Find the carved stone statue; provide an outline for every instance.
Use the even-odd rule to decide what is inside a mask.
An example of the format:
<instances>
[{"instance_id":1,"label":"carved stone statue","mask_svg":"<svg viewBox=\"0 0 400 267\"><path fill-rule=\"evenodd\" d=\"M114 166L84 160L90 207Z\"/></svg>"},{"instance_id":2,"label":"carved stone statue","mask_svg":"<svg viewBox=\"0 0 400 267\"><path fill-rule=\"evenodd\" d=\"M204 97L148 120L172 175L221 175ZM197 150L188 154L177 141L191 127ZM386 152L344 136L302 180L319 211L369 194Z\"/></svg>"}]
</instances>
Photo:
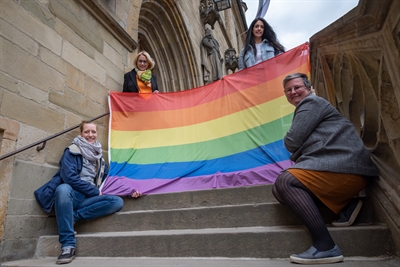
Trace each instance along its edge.
<instances>
[{"instance_id":1,"label":"carved stone statue","mask_svg":"<svg viewBox=\"0 0 400 267\"><path fill-rule=\"evenodd\" d=\"M203 25L209 24L210 25L213 30L215 22L220 20L220 16L218 11L214 9L214 2L211 0L201 0L200 7L199 7L201 22L202 20Z\"/></svg>"},{"instance_id":2,"label":"carved stone statue","mask_svg":"<svg viewBox=\"0 0 400 267\"><path fill-rule=\"evenodd\" d=\"M225 51L225 68L226 74L228 74L228 70L231 70L233 74L238 67L238 57L236 56L236 52L234 48L230 48Z\"/></svg>"},{"instance_id":3,"label":"carved stone statue","mask_svg":"<svg viewBox=\"0 0 400 267\"><path fill-rule=\"evenodd\" d=\"M211 29L207 28L205 32L205 36L202 40L201 45L201 56L202 60L201 61L203 72L203 77L204 85L220 79L223 75L222 70L222 65L223 59L220 54L218 41L213 37Z\"/></svg>"}]
</instances>

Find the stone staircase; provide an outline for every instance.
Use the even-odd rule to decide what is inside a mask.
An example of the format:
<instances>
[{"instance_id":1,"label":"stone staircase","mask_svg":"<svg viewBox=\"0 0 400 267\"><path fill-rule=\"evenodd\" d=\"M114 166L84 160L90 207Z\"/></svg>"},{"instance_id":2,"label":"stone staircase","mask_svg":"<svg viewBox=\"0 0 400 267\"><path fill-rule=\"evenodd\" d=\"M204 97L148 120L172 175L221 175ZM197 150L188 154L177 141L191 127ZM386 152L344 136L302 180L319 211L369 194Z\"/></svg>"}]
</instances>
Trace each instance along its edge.
<instances>
[{"instance_id":1,"label":"stone staircase","mask_svg":"<svg viewBox=\"0 0 400 267\"><path fill-rule=\"evenodd\" d=\"M77 239L77 259L73 263L78 262L78 258L93 257L109 257L117 261L121 257L136 260L142 257L149 259L160 258L172 259L181 258L223 259L238 260L259 260L287 258L290 254L301 252L311 246L311 238L308 232L298 219L284 206L276 202L272 194L270 185L259 186L144 196L139 199L125 199L124 209L114 215L87 222L76 223ZM394 251L391 235L386 226L375 222L372 210L372 205L367 198L354 226L341 228L329 227L330 232L346 258L361 257L387 259ZM56 234L39 237L35 258L39 261L50 256L52 264L61 251ZM328 226L335 219L335 215L326 208L320 209ZM11 262L3 266L41 266L39 265L18 265ZM193 266L187 260L187 265L183 264L178 266ZM397 266L395 265L382 265L380 260L378 266ZM253 266L248 264L236 266ZM285 259L284 264L290 264ZM368 266L364 264L355 266Z\"/></svg>"}]
</instances>

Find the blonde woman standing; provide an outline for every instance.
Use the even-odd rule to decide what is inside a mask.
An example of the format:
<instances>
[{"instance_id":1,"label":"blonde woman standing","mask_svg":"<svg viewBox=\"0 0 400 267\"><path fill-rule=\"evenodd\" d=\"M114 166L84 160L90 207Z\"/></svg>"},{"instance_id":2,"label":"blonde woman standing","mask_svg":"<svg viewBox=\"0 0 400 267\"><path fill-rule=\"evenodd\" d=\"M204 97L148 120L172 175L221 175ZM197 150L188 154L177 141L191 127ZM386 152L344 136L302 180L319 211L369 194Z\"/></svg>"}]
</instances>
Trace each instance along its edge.
<instances>
[{"instance_id":1,"label":"blonde woman standing","mask_svg":"<svg viewBox=\"0 0 400 267\"><path fill-rule=\"evenodd\" d=\"M158 88L157 84L156 77L151 71L155 65L154 61L146 51L142 51L137 54L134 60L134 67L129 73L125 73L124 77L123 92L153 93L158 93Z\"/></svg>"}]
</instances>

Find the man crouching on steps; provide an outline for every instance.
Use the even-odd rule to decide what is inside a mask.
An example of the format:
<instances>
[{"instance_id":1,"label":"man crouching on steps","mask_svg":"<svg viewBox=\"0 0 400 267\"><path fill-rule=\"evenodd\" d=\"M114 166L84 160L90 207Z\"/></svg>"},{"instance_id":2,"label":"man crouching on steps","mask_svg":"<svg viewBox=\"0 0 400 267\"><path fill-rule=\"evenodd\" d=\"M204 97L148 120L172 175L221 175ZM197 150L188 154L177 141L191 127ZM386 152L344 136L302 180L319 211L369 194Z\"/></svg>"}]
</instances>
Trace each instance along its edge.
<instances>
[{"instance_id":1,"label":"man crouching on steps","mask_svg":"<svg viewBox=\"0 0 400 267\"><path fill-rule=\"evenodd\" d=\"M55 209L55 213L58 226L59 240L62 252L55 263L60 264L70 263L75 258L76 248L76 239L74 231L74 224L78 221L83 220L87 220L109 215L121 210L123 206L123 201L120 197L111 195L102 195L102 192L98 189L101 183L108 173L108 167L102 156L102 149L101 145L97 140L97 128L94 123L83 121L80 125L80 135L73 140L72 145L66 148L60 162L60 168L50 181L45 184L34 192L36 198L40 205L46 212L50 212L54 203ZM142 195L136 191L132 197L136 198Z\"/></svg>"}]
</instances>

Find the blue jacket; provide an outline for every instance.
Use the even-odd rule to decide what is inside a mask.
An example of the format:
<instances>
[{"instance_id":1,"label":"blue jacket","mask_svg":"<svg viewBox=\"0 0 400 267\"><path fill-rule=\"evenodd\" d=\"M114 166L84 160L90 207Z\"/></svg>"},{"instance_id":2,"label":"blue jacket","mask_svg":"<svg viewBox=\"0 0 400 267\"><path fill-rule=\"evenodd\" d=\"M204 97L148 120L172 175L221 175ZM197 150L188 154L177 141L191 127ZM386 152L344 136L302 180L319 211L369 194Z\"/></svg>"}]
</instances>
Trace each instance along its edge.
<instances>
[{"instance_id":1,"label":"blue jacket","mask_svg":"<svg viewBox=\"0 0 400 267\"><path fill-rule=\"evenodd\" d=\"M47 212L50 212L54 203L55 197L55 191L58 186L63 183L69 184L74 190L79 192L87 197L98 196L100 192L97 187L85 181L80 179L80 173L82 169L83 161L83 157L80 152L74 144L64 150L64 153L59 163L60 168L50 181L45 184L35 191L34 192L35 197L42 209ZM101 159L101 164L104 165L104 173L102 176L102 180L106 179L108 172L108 168L107 164L105 164L103 159Z\"/></svg>"},{"instance_id":2,"label":"blue jacket","mask_svg":"<svg viewBox=\"0 0 400 267\"><path fill-rule=\"evenodd\" d=\"M254 48L249 45L249 51L248 49L245 55L244 53L244 49L245 47L242 48L240 53L239 58L238 66L239 70L250 67L254 65L255 65L255 58L253 49ZM262 61L263 61L267 60L275 56L274 48L270 45L266 39L262 40L261 51Z\"/></svg>"}]
</instances>

